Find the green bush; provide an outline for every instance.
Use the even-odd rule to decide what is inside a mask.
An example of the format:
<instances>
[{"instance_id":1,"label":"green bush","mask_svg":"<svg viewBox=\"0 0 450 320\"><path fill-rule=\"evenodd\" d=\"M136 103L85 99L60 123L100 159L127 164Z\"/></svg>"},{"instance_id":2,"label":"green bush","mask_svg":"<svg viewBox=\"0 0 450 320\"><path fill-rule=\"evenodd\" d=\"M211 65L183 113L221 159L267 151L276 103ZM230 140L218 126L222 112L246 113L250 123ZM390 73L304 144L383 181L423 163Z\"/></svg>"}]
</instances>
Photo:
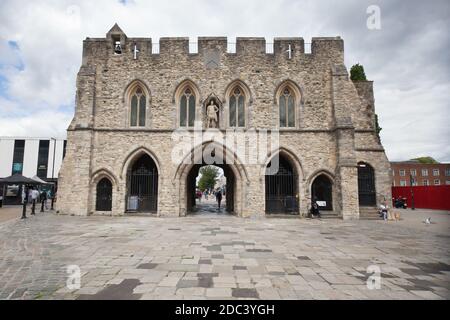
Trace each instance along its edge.
<instances>
[{"instance_id":1,"label":"green bush","mask_svg":"<svg viewBox=\"0 0 450 320\"><path fill-rule=\"evenodd\" d=\"M351 67L350 74L350 79L353 81L363 80L363 81L367 80L364 69L364 67L358 63Z\"/></svg>"}]
</instances>

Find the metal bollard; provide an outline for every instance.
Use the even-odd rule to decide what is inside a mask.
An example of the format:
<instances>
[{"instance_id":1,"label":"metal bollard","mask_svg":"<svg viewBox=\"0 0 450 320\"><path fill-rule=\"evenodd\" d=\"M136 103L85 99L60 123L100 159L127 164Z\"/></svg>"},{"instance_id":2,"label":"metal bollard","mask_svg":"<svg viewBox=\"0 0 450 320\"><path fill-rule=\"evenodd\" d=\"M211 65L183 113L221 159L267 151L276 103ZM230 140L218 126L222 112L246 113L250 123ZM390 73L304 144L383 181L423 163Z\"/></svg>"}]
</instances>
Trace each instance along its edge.
<instances>
[{"instance_id":1,"label":"metal bollard","mask_svg":"<svg viewBox=\"0 0 450 320\"><path fill-rule=\"evenodd\" d=\"M52 197L51 202L51 210L54 210L54 197Z\"/></svg>"},{"instance_id":2,"label":"metal bollard","mask_svg":"<svg viewBox=\"0 0 450 320\"><path fill-rule=\"evenodd\" d=\"M22 215L21 219L25 219L27 218L26 215L26 201L23 201L23 206Z\"/></svg>"}]
</instances>

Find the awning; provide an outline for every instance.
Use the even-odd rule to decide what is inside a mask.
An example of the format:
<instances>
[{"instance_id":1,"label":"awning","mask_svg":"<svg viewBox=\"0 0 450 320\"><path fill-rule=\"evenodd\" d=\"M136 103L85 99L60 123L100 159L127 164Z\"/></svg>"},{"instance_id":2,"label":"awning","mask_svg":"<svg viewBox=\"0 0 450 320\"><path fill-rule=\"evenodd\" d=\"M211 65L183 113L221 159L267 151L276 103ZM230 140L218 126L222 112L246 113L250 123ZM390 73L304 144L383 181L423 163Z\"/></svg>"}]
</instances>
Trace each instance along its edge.
<instances>
[{"instance_id":1,"label":"awning","mask_svg":"<svg viewBox=\"0 0 450 320\"><path fill-rule=\"evenodd\" d=\"M14 175L0 179L0 183L7 184L41 184L41 183L37 181L30 178L28 178L20 174L14 174Z\"/></svg>"}]
</instances>

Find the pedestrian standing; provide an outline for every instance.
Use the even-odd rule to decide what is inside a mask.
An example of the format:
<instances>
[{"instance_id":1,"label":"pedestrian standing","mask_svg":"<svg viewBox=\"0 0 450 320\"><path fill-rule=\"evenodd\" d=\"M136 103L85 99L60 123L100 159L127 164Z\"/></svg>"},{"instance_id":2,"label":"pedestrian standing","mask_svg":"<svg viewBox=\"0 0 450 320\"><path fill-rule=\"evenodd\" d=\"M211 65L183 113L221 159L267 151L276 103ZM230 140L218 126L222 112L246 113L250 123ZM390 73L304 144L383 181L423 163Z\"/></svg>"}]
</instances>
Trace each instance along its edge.
<instances>
[{"instance_id":1,"label":"pedestrian standing","mask_svg":"<svg viewBox=\"0 0 450 320\"><path fill-rule=\"evenodd\" d=\"M37 200L38 202L39 195L39 191L34 188L36 187L32 187L31 195L32 201L32 213L30 214L34 215L35 213L35 207Z\"/></svg>"},{"instance_id":2,"label":"pedestrian standing","mask_svg":"<svg viewBox=\"0 0 450 320\"><path fill-rule=\"evenodd\" d=\"M222 196L222 191L221 193L220 188L216 193L216 199L218 203L218 208L220 211L221 206Z\"/></svg>"}]
</instances>

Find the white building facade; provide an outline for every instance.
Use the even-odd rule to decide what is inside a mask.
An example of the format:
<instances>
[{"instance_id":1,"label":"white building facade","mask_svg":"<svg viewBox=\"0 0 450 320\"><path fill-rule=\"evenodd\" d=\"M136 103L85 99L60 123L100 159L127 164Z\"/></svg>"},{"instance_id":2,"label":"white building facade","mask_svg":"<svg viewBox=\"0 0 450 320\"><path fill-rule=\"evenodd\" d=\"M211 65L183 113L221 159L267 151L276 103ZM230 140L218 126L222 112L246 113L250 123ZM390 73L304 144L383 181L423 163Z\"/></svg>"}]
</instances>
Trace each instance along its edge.
<instances>
[{"instance_id":1,"label":"white building facade","mask_svg":"<svg viewBox=\"0 0 450 320\"><path fill-rule=\"evenodd\" d=\"M57 180L62 161L65 155L66 140L61 138L43 137L0 137L0 179L16 173L19 173L27 177L32 177L36 175L42 179L48 181L55 181Z\"/></svg>"}]
</instances>

